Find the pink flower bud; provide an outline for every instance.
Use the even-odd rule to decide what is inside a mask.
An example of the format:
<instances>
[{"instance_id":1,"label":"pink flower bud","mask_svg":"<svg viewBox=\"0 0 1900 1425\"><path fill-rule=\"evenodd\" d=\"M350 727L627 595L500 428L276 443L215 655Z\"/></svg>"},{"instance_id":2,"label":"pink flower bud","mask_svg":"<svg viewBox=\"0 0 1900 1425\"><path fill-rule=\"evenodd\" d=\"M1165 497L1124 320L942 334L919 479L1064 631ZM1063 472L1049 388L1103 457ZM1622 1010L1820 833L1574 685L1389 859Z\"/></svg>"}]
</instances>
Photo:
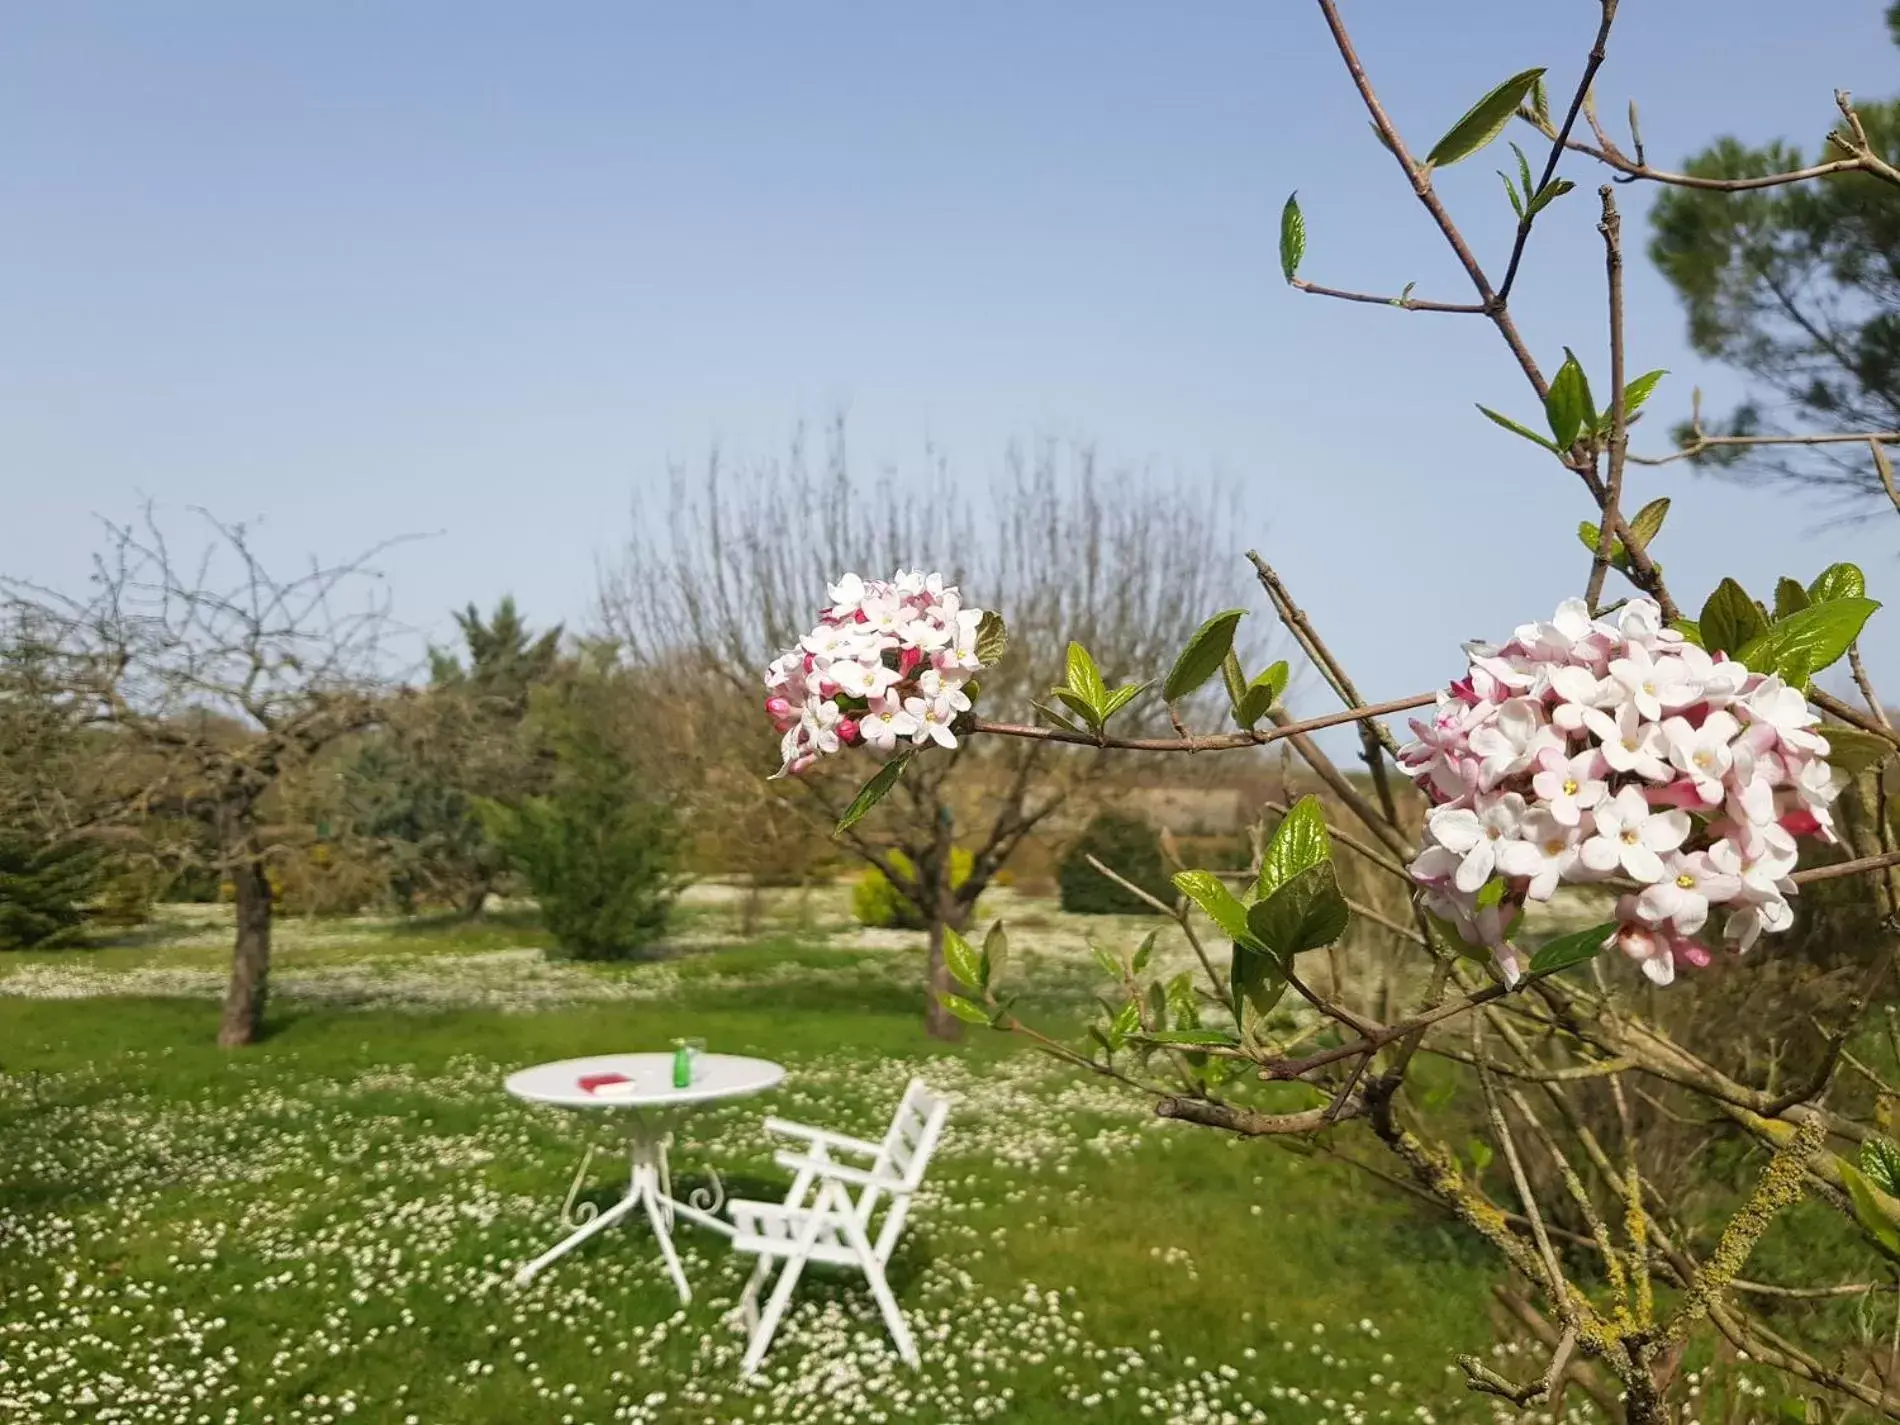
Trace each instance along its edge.
<instances>
[{"instance_id":1,"label":"pink flower bud","mask_svg":"<svg viewBox=\"0 0 1900 1425\"><path fill-rule=\"evenodd\" d=\"M782 697L767 698L765 705L765 710L767 714L773 721L778 722L796 716L789 701Z\"/></svg>"},{"instance_id":2,"label":"pink flower bud","mask_svg":"<svg viewBox=\"0 0 1900 1425\"><path fill-rule=\"evenodd\" d=\"M836 731L841 741L847 745L856 745L861 739L859 723L853 719L847 718L840 720L836 727Z\"/></svg>"},{"instance_id":3,"label":"pink flower bud","mask_svg":"<svg viewBox=\"0 0 1900 1425\"><path fill-rule=\"evenodd\" d=\"M923 659L923 652L920 648L912 647L905 647L899 654L898 669L900 673L907 675L913 671Z\"/></svg>"},{"instance_id":4,"label":"pink flower bud","mask_svg":"<svg viewBox=\"0 0 1900 1425\"><path fill-rule=\"evenodd\" d=\"M1711 955L1709 949L1699 941L1693 938L1680 936L1672 936L1670 942L1671 951L1678 961L1687 963L1697 968L1704 968L1710 963Z\"/></svg>"},{"instance_id":5,"label":"pink flower bud","mask_svg":"<svg viewBox=\"0 0 1900 1425\"><path fill-rule=\"evenodd\" d=\"M795 759L787 769L789 774L794 776L802 774L816 764L819 759L816 755L808 754Z\"/></svg>"},{"instance_id":6,"label":"pink flower bud","mask_svg":"<svg viewBox=\"0 0 1900 1425\"><path fill-rule=\"evenodd\" d=\"M827 700L834 699L840 691L840 685L827 677L820 679L817 686L820 697Z\"/></svg>"},{"instance_id":7,"label":"pink flower bud","mask_svg":"<svg viewBox=\"0 0 1900 1425\"><path fill-rule=\"evenodd\" d=\"M1791 809L1779 818L1779 825L1793 836L1799 838L1819 835L1822 830L1821 824L1812 811L1804 807Z\"/></svg>"}]
</instances>

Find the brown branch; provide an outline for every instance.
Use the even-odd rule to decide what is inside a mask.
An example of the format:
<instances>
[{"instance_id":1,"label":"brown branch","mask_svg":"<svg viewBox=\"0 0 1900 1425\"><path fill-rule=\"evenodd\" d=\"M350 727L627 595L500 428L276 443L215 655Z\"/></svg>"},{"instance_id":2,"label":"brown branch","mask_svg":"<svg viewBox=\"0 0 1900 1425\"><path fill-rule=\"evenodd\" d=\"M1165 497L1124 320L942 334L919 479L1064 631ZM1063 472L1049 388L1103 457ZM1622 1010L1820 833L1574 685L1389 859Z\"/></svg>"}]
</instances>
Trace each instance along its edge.
<instances>
[{"instance_id":1,"label":"brown branch","mask_svg":"<svg viewBox=\"0 0 1900 1425\"><path fill-rule=\"evenodd\" d=\"M1434 691L1279 725L1274 728L1176 738L1126 738L1077 732L1062 728L973 720L969 732L1125 750L1161 752L1191 752L1226 750L1266 745L1313 731L1423 707L1437 700Z\"/></svg>"},{"instance_id":2,"label":"brown branch","mask_svg":"<svg viewBox=\"0 0 1900 1425\"><path fill-rule=\"evenodd\" d=\"M1628 433L1625 382L1623 269L1621 245L1621 220L1615 204L1613 190L1607 183L1600 188L1602 214L1599 229L1605 243L1611 366L1611 426L1608 451L1609 467L1601 508L1603 517L1586 589L1585 604L1592 612L1599 609L1614 542L1604 531L1620 524L1620 508ZM1606 1L1603 26L1606 31L1614 5Z\"/></svg>"},{"instance_id":3,"label":"brown branch","mask_svg":"<svg viewBox=\"0 0 1900 1425\"><path fill-rule=\"evenodd\" d=\"M1900 851L1859 858L1831 865L1812 868L1794 873L1789 879L1798 884L1806 884L1849 877L1900 865Z\"/></svg>"},{"instance_id":4,"label":"brown branch","mask_svg":"<svg viewBox=\"0 0 1900 1425\"><path fill-rule=\"evenodd\" d=\"M1814 446L1834 444L1867 443L1878 452L1884 444L1900 443L1900 432L1848 433L1822 433L1798 435L1709 435L1696 430L1691 441L1678 450L1662 456L1628 456L1631 462L1646 466L1661 466L1696 457L1714 449L1765 446Z\"/></svg>"},{"instance_id":5,"label":"brown branch","mask_svg":"<svg viewBox=\"0 0 1900 1425\"><path fill-rule=\"evenodd\" d=\"M1289 1114L1270 1114L1243 1107L1193 1098L1163 1097L1154 1105L1157 1117L1187 1122L1249 1136L1287 1135L1313 1132L1342 1117L1349 1116L1356 1110L1350 1107L1329 1119L1329 1108L1321 1107Z\"/></svg>"},{"instance_id":6,"label":"brown branch","mask_svg":"<svg viewBox=\"0 0 1900 1425\"><path fill-rule=\"evenodd\" d=\"M1455 304L1418 299L1402 294L1396 298L1321 286L1296 277L1289 283L1295 289L1311 295L1326 297L1357 303L1381 305L1407 310L1451 314L1465 314L1486 315L1488 310L1483 304Z\"/></svg>"}]
</instances>

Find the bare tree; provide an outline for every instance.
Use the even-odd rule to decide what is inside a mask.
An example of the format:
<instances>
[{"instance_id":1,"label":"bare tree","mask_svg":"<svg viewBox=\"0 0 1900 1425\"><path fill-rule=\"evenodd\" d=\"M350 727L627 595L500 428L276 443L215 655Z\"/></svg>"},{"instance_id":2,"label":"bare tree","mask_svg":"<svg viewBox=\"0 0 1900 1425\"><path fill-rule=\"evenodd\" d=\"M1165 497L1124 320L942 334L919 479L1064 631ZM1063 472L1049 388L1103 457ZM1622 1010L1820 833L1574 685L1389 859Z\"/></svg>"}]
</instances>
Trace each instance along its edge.
<instances>
[{"instance_id":1,"label":"bare tree","mask_svg":"<svg viewBox=\"0 0 1900 1425\"><path fill-rule=\"evenodd\" d=\"M1090 447L1011 449L985 504L970 503L970 481L952 481L945 462L934 454L921 471L865 480L852 471L841 421L828 429L819 470L813 472L801 438L786 461L732 470L715 453L701 472L676 471L666 515L639 519L622 561L601 580L600 617L634 663L671 682L699 680L697 766L722 765L755 785L771 767L774 737L759 709L764 665L809 629L827 584L848 569L885 575L900 567L936 568L961 585L969 602L1010 611L1012 653L982 679L982 708L1022 716L1062 675L1062 637L1085 642L1111 683L1158 676L1192 634L1203 609L1237 601L1222 558L1232 528L1217 493L1206 488L1168 490L1127 470L1104 475ZM931 926L927 1020L933 1035L955 1039L961 1027L943 1008L943 929L966 926L975 903L1026 837L1079 795L1104 770L1100 752L989 738L986 746L918 760L895 794L843 837L847 850L881 871ZM760 813L799 817L829 831L856 787L821 774L799 781L799 795L759 800ZM970 820L970 874L953 884L950 865L961 816ZM1165 718L1158 698L1144 697L1121 716L1132 726Z\"/></svg>"},{"instance_id":2,"label":"bare tree","mask_svg":"<svg viewBox=\"0 0 1900 1425\"><path fill-rule=\"evenodd\" d=\"M266 869L272 846L261 808L282 775L337 739L377 721L379 642L389 620L365 557L280 578L266 570L244 525L227 525L200 511L208 537L192 558L179 557L149 505L136 524L107 524L107 549L95 559L91 593L79 598L9 580L1 586L15 615L42 636L58 685L84 718L118 736L109 752L134 772L134 788L92 819L135 822L156 805L179 806L212 829L217 867L234 888L236 927L231 973L217 1038L222 1046L248 1045L260 1035L268 989L272 900ZM373 596L353 603L358 587Z\"/></svg>"}]
</instances>

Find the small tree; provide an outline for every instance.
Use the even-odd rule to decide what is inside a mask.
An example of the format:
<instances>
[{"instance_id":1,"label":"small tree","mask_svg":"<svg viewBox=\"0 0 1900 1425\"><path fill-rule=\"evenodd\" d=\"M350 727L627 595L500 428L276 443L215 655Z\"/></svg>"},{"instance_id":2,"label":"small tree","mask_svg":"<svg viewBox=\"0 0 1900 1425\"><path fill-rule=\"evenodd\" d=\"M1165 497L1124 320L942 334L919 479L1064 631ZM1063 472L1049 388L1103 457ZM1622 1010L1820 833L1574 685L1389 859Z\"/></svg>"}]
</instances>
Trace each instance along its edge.
<instances>
[{"instance_id":1,"label":"small tree","mask_svg":"<svg viewBox=\"0 0 1900 1425\"><path fill-rule=\"evenodd\" d=\"M187 814L209 828L217 868L234 886L236 931L229 985L217 1035L221 1046L248 1045L260 1035L268 994L272 905L266 869L274 844L260 813L280 778L340 738L369 726L380 717L378 656L387 610L374 596L351 608L343 601L371 578L366 558L282 578L267 571L246 528L203 516L209 539L196 559L179 559L149 506L138 525L107 525L107 549L95 562L92 593L82 599L13 582L3 585L15 614L41 636L52 682L80 718L104 730L119 796L87 818L94 823L139 823L154 806Z\"/></svg>"},{"instance_id":2,"label":"small tree","mask_svg":"<svg viewBox=\"0 0 1900 1425\"><path fill-rule=\"evenodd\" d=\"M1057 871L1061 906L1067 912L1100 915L1136 915L1157 913L1154 901L1172 902L1173 891L1162 856L1157 830L1142 818L1107 811L1094 817L1063 854ZM1103 874L1102 866L1115 873L1115 879ZM1144 900L1137 890L1153 898Z\"/></svg>"},{"instance_id":3,"label":"small tree","mask_svg":"<svg viewBox=\"0 0 1900 1425\"><path fill-rule=\"evenodd\" d=\"M551 791L509 805L489 800L481 804L490 833L533 890L548 928L564 952L581 959L624 959L661 938L680 883L682 836L672 808L648 795L616 740L613 719L618 679L596 669L583 671L565 685L537 690L529 722L555 762Z\"/></svg>"}]
</instances>

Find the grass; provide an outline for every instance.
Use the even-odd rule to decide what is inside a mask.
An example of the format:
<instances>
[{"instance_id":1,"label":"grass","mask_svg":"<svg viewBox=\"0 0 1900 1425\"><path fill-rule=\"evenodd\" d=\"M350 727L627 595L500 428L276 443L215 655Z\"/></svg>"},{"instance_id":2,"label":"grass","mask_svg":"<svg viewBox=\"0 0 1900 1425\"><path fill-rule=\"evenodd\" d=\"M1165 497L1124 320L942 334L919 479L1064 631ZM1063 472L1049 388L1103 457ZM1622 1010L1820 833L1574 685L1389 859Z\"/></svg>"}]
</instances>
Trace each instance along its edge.
<instances>
[{"instance_id":1,"label":"grass","mask_svg":"<svg viewBox=\"0 0 1900 1425\"><path fill-rule=\"evenodd\" d=\"M87 953L11 958L0 969L0 1419L57 1422L489 1422L964 1421L1341 1421L1491 1419L1491 1404L1465 1394L1449 1362L1489 1341L1487 1251L1440 1218L1331 1163L1152 1119L1143 1103L985 1034L949 1051L921 1035L916 949L877 947L825 917L743 944L702 904L690 944L657 964L600 968L546 964L533 925L351 922L287 932L269 1040L237 1055L213 1048L216 924L207 916ZM510 1068L584 1053L660 1047L682 1032L788 1066L778 1092L682 1119L673 1157L677 1192L698 1184L709 1164L746 1196L783 1191L757 1120L767 1110L875 1136L911 1072L950 1092L958 1108L892 1275L926 1355L921 1376L897 1364L862 1288L841 1277L804 1288L759 1382L736 1379L742 1336L729 1315L744 1271L707 1232L679 1233L696 1300L680 1309L642 1228L613 1229L521 1291L511 1268L559 1236L562 1194L590 1146L592 1201L618 1195L610 1121L513 1103L499 1089ZM1050 986L1077 976L1032 955L1024 972Z\"/></svg>"}]
</instances>

